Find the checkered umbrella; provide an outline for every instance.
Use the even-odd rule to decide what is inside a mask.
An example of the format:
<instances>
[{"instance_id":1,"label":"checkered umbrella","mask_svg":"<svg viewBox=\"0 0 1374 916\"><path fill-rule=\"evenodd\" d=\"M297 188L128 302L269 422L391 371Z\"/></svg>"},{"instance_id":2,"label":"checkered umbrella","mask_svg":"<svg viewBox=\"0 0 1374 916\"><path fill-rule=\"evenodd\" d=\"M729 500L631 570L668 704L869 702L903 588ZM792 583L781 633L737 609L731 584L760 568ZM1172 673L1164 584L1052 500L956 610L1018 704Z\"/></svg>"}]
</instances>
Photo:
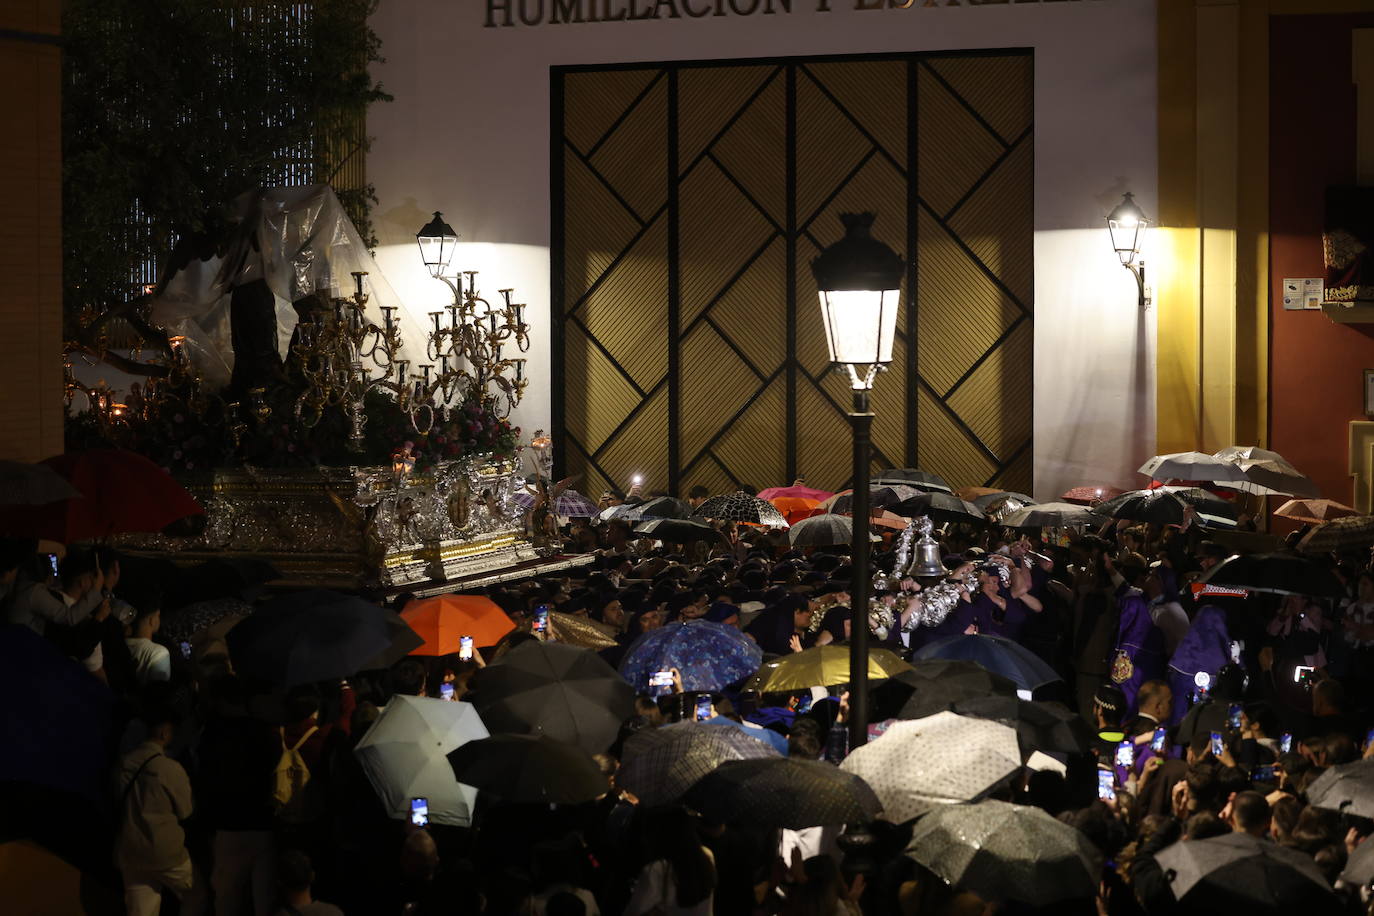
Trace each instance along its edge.
<instances>
[{"instance_id":1,"label":"checkered umbrella","mask_svg":"<svg viewBox=\"0 0 1374 916\"><path fill-rule=\"evenodd\" d=\"M742 729L717 727L697 722L682 722L637 733L626 741L616 782L648 806L672 803L680 798L697 782L726 761L780 756L771 746L746 734Z\"/></svg>"},{"instance_id":2,"label":"checkered umbrella","mask_svg":"<svg viewBox=\"0 0 1374 916\"><path fill-rule=\"evenodd\" d=\"M571 518L575 517L590 518L596 516L600 511L596 505L576 490L566 489L555 499L554 506L555 514Z\"/></svg>"},{"instance_id":3,"label":"checkered umbrella","mask_svg":"<svg viewBox=\"0 0 1374 916\"><path fill-rule=\"evenodd\" d=\"M1021 755L1015 730L999 723L944 712L918 720L893 722L879 738L852 751L840 767L861 777L870 785L882 803L885 817L895 823L901 823L938 806L977 799L1021 768Z\"/></svg>"},{"instance_id":4,"label":"checkered umbrella","mask_svg":"<svg viewBox=\"0 0 1374 916\"><path fill-rule=\"evenodd\" d=\"M933 810L916 823L906 854L957 888L968 891L989 902L1014 900L1040 907L1066 900L1095 898L1101 877L1102 855L1083 832L1061 822L1040 809L986 799L971 805L951 805Z\"/></svg>"},{"instance_id":5,"label":"checkered umbrella","mask_svg":"<svg viewBox=\"0 0 1374 916\"><path fill-rule=\"evenodd\" d=\"M687 802L713 822L745 824L751 827L801 829L817 826L831 826L870 821L881 809L881 804L874 792L861 778L823 762L793 758L759 757L750 759L725 761L695 784L686 796Z\"/></svg>"},{"instance_id":6,"label":"checkered umbrella","mask_svg":"<svg viewBox=\"0 0 1374 916\"><path fill-rule=\"evenodd\" d=\"M1365 516L1361 515L1335 519L1315 528L1299 542L1298 549L1307 554L1316 554L1339 550L1365 550L1374 544L1374 516Z\"/></svg>"},{"instance_id":7,"label":"checkered umbrella","mask_svg":"<svg viewBox=\"0 0 1374 916\"><path fill-rule=\"evenodd\" d=\"M775 506L767 501L739 490L739 492L712 497L701 504L693 514L698 517L750 523L775 528L787 528L788 524L785 518Z\"/></svg>"},{"instance_id":8,"label":"checkered umbrella","mask_svg":"<svg viewBox=\"0 0 1374 916\"><path fill-rule=\"evenodd\" d=\"M852 544L853 532L851 517L826 513L799 521L788 531L789 541L793 546L827 546ZM870 533L870 541L881 540Z\"/></svg>"}]
</instances>

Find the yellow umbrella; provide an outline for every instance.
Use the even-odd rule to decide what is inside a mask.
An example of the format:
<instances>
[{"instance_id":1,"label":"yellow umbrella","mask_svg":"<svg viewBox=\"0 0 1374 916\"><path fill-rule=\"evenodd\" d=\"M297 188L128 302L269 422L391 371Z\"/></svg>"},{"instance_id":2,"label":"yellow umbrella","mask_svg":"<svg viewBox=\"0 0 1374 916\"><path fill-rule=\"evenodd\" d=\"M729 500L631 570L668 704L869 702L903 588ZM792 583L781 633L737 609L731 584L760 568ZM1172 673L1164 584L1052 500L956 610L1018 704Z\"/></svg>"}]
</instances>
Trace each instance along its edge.
<instances>
[{"instance_id":1,"label":"yellow umbrella","mask_svg":"<svg viewBox=\"0 0 1374 916\"><path fill-rule=\"evenodd\" d=\"M569 645L593 650L611 647L617 645L614 628L590 619L567 613L550 611L550 636L557 641Z\"/></svg>"},{"instance_id":2,"label":"yellow umbrella","mask_svg":"<svg viewBox=\"0 0 1374 916\"><path fill-rule=\"evenodd\" d=\"M834 686L850 683L849 646L825 645L789 655L767 663L760 670L758 691L763 692L781 692L807 689L814 686ZM878 648L869 650L868 679L885 679L904 671L909 671L913 668L890 650Z\"/></svg>"}]
</instances>

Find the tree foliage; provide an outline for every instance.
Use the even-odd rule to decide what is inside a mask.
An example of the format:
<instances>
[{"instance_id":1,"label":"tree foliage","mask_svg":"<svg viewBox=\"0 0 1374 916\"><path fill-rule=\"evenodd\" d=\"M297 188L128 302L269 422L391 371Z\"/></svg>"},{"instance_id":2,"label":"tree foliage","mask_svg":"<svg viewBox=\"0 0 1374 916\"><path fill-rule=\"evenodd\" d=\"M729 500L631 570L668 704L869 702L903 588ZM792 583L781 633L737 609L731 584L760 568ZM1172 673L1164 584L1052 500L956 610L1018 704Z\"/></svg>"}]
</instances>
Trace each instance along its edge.
<instances>
[{"instance_id":1,"label":"tree foliage","mask_svg":"<svg viewBox=\"0 0 1374 916\"><path fill-rule=\"evenodd\" d=\"M367 105L390 98L367 70L380 59L380 41L367 24L378 0L316 0L294 3L248 0L67 0L64 6L65 68L63 103L64 287L69 339L87 333L107 315L125 316L141 333L148 330L138 315L141 291L132 282L143 264L163 264L176 241L194 240L202 254L219 245L229 227L235 198L259 186L332 182L343 163L364 153L368 142L363 126ZM370 238L371 187L335 186L365 240Z\"/></svg>"}]
</instances>

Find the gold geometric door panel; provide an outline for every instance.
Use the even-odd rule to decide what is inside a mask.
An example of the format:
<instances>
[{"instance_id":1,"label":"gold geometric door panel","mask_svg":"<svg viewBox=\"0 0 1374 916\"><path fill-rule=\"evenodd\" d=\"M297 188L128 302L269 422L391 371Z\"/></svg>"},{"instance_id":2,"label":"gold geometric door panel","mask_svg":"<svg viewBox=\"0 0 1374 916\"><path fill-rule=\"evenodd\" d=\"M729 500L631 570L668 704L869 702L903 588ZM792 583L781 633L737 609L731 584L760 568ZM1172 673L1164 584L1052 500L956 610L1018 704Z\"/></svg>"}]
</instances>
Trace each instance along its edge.
<instances>
[{"instance_id":1,"label":"gold geometric door panel","mask_svg":"<svg viewBox=\"0 0 1374 916\"><path fill-rule=\"evenodd\" d=\"M830 370L810 262L840 235L839 213L875 210L874 234L908 260L893 363L874 389L874 466L922 466L959 484L1031 487L1033 242L1033 57L1023 50L553 69L553 200L554 428L561 474L582 474L586 493L626 489L633 474L644 474L646 489L683 493L700 483L713 492L785 484L801 472L813 485L840 488L850 473L847 382Z\"/></svg>"}]
</instances>

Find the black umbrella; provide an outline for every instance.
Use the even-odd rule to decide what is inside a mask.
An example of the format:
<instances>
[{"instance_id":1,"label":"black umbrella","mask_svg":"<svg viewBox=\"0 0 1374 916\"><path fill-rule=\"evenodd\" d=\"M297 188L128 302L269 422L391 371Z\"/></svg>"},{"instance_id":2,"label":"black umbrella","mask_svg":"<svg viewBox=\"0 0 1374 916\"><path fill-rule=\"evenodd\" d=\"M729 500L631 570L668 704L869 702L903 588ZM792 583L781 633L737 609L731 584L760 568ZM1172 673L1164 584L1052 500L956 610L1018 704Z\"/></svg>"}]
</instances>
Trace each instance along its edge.
<instances>
[{"instance_id":1,"label":"black umbrella","mask_svg":"<svg viewBox=\"0 0 1374 916\"><path fill-rule=\"evenodd\" d=\"M915 653L914 659L960 659L975 662L991 672L1012 680L1023 689L1031 690L1061 679L1059 674L1038 656L1014 641L993 635L973 634L952 636L928 644Z\"/></svg>"},{"instance_id":2,"label":"black umbrella","mask_svg":"<svg viewBox=\"0 0 1374 916\"><path fill-rule=\"evenodd\" d=\"M354 673L391 645L392 639L383 609L359 598L319 589L280 596L265 604L229 632L227 639L231 657L238 673L287 686L346 677Z\"/></svg>"},{"instance_id":3,"label":"black umbrella","mask_svg":"<svg viewBox=\"0 0 1374 916\"><path fill-rule=\"evenodd\" d=\"M973 504L986 511L989 507L1007 500L1013 500L1024 506L1038 504L1034 498L1026 494L1014 491L997 491L990 493L984 493L971 500Z\"/></svg>"},{"instance_id":4,"label":"black umbrella","mask_svg":"<svg viewBox=\"0 0 1374 916\"><path fill-rule=\"evenodd\" d=\"M64 477L47 464L0 460L0 505L6 506L25 505L44 505L68 499L80 498L83 494Z\"/></svg>"},{"instance_id":5,"label":"black umbrella","mask_svg":"<svg viewBox=\"0 0 1374 916\"><path fill-rule=\"evenodd\" d=\"M589 753L600 753L616 740L621 724L634 713L634 690L600 657L589 650L550 642L526 642L477 672L471 680L471 694L465 698L475 706L491 733L540 734L575 745Z\"/></svg>"},{"instance_id":6,"label":"black umbrella","mask_svg":"<svg viewBox=\"0 0 1374 916\"><path fill-rule=\"evenodd\" d=\"M1315 807L1329 809L1365 818L1374 818L1374 759L1363 759L1329 768L1312 782L1306 792L1309 803Z\"/></svg>"},{"instance_id":7,"label":"black umbrella","mask_svg":"<svg viewBox=\"0 0 1374 916\"><path fill-rule=\"evenodd\" d=\"M773 757L726 761L696 783L684 798L686 802L713 822L746 824L753 828L803 829L818 826L832 826L870 821L881 809L881 804L871 788L861 778L823 762L790 758Z\"/></svg>"},{"instance_id":8,"label":"black umbrella","mask_svg":"<svg viewBox=\"0 0 1374 916\"><path fill-rule=\"evenodd\" d=\"M896 483L914 487L921 490L935 492L952 493L952 488L943 478L936 474L917 468L888 468L878 473L873 482L877 484Z\"/></svg>"},{"instance_id":9,"label":"black umbrella","mask_svg":"<svg viewBox=\"0 0 1374 916\"><path fill-rule=\"evenodd\" d=\"M270 562L253 558L214 558L189 569L179 581L179 587L169 599L178 604L187 604L224 597L239 597L251 599L265 583L281 578L281 572Z\"/></svg>"},{"instance_id":10,"label":"black umbrella","mask_svg":"<svg viewBox=\"0 0 1374 916\"><path fill-rule=\"evenodd\" d=\"M742 729L691 722L679 723L638 732L625 742L617 783L648 805L668 804L677 800L698 781L726 761L779 756L773 747L746 734Z\"/></svg>"},{"instance_id":11,"label":"black umbrella","mask_svg":"<svg viewBox=\"0 0 1374 916\"><path fill-rule=\"evenodd\" d=\"M458 782L511 802L530 802L556 804L575 804L595 799L609 792L608 781L590 755L577 746L558 741L543 735L522 735L502 734L464 743L447 755Z\"/></svg>"},{"instance_id":12,"label":"black umbrella","mask_svg":"<svg viewBox=\"0 0 1374 916\"><path fill-rule=\"evenodd\" d=\"M938 806L916 822L906 854L958 888L969 891L988 901L1016 900L1040 907L1071 899L1093 900L1101 881L1102 854L1083 833L1036 808L987 799L977 803Z\"/></svg>"},{"instance_id":13,"label":"black umbrella","mask_svg":"<svg viewBox=\"0 0 1374 916\"><path fill-rule=\"evenodd\" d=\"M1201 488L1172 487L1130 491L1099 503L1092 509L1096 513L1114 518L1168 525L1183 525L1189 518L1190 510L1194 520L1203 526L1233 528L1237 519L1237 510L1232 504Z\"/></svg>"},{"instance_id":14,"label":"black umbrella","mask_svg":"<svg viewBox=\"0 0 1374 916\"><path fill-rule=\"evenodd\" d=\"M639 521L651 519L690 519L693 513L691 505L686 501L672 497L660 496L638 503L616 507L620 510L614 514L614 518L625 521Z\"/></svg>"},{"instance_id":15,"label":"black umbrella","mask_svg":"<svg viewBox=\"0 0 1374 916\"><path fill-rule=\"evenodd\" d=\"M1281 594L1296 594L1326 598L1339 598L1345 595L1344 586L1327 567L1310 559L1291 553L1275 552L1233 556L1209 570L1199 581L1206 584L1244 588L1248 590Z\"/></svg>"},{"instance_id":16,"label":"black umbrella","mask_svg":"<svg viewBox=\"0 0 1374 916\"><path fill-rule=\"evenodd\" d=\"M870 511L893 506L921 495L921 491L907 483L889 483L887 484L872 484L869 491L870 497ZM837 494L822 504L822 508L832 513L843 514L852 512L853 495L852 490L846 490Z\"/></svg>"},{"instance_id":17,"label":"black umbrella","mask_svg":"<svg viewBox=\"0 0 1374 916\"><path fill-rule=\"evenodd\" d=\"M1051 502L1042 504L1028 505L1007 515L1000 520L1000 524L1009 527L1031 528L1054 527L1080 527L1099 524L1106 520L1104 516L1097 514L1096 510L1080 505L1061 502Z\"/></svg>"},{"instance_id":18,"label":"black umbrella","mask_svg":"<svg viewBox=\"0 0 1374 916\"><path fill-rule=\"evenodd\" d=\"M986 696L959 701L952 705L952 711L962 715L999 721L1015 728L1023 755L1028 756L1035 750L1072 754L1086 751L1091 745L1093 738L1091 729L1083 718L1060 703L1029 701L1007 696Z\"/></svg>"},{"instance_id":19,"label":"black umbrella","mask_svg":"<svg viewBox=\"0 0 1374 916\"><path fill-rule=\"evenodd\" d=\"M395 611L384 609L385 620L391 645L358 668L363 671L387 669L425 644L425 640Z\"/></svg>"},{"instance_id":20,"label":"black umbrella","mask_svg":"<svg viewBox=\"0 0 1374 916\"><path fill-rule=\"evenodd\" d=\"M993 673L972 661L944 659L913 660L913 671L896 674L891 680L912 688L910 695L898 714L897 718L910 719L921 718L949 709L956 703L981 697L996 696L1015 698L1018 687L1012 680Z\"/></svg>"},{"instance_id":21,"label":"black umbrella","mask_svg":"<svg viewBox=\"0 0 1374 916\"><path fill-rule=\"evenodd\" d=\"M1230 833L1221 836L1177 842L1159 852L1156 858L1177 899L1187 905L1189 912L1264 914L1286 914L1301 913L1305 916L1339 912L1339 902L1310 855L1243 833Z\"/></svg>"},{"instance_id":22,"label":"black umbrella","mask_svg":"<svg viewBox=\"0 0 1374 916\"><path fill-rule=\"evenodd\" d=\"M903 501L890 508L896 514L908 517L923 515L942 521L986 523L986 517L978 506L945 492L923 492Z\"/></svg>"},{"instance_id":23,"label":"black umbrella","mask_svg":"<svg viewBox=\"0 0 1374 916\"><path fill-rule=\"evenodd\" d=\"M721 532L710 525L697 519L683 518L655 518L638 523L633 530L634 534L672 543L685 543L703 540L718 539L722 537Z\"/></svg>"}]
</instances>

